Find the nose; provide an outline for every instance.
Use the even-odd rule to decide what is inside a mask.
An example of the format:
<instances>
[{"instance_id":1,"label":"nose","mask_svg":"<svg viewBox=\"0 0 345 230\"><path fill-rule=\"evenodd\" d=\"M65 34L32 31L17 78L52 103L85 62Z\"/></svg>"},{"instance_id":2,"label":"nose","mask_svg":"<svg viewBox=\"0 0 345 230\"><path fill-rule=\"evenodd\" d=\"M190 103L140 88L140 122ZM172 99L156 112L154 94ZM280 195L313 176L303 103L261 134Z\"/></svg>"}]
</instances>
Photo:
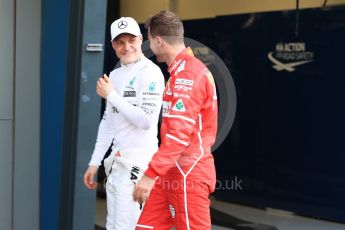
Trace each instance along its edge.
<instances>
[{"instance_id":1,"label":"nose","mask_svg":"<svg viewBox=\"0 0 345 230\"><path fill-rule=\"evenodd\" d=\"M130 46L130 43L126 42L124 45L124 49L127 50L129 50Z\"/></svg>"}]
</instances>

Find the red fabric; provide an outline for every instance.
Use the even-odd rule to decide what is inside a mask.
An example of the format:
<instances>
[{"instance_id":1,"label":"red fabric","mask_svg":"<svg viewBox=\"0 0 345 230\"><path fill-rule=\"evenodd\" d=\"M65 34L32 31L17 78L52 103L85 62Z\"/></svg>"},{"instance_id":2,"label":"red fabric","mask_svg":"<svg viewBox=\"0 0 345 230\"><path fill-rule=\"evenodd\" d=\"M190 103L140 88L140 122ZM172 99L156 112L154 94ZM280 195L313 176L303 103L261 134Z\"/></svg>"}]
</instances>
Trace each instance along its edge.
<instances>
[{"instance_id":1,"label":"red fabric","mask_svg":"<svg viewBox=\"0 0 345 230\"><path fill-rule=\"evenodd\" d=\"M145 174L152 178L160 177L152 191L148 202L145 206L139 224L148 225L153 224L154 229L168 229L169 219L166 214L170 203L176 210L176 217L172 220L176 225L176 229L210 229L209 206L208 194L214 191L216 177L213 157L211 153L211 148L215 141L217 129L217 100L215 83L210 72L201 61L195 58L190 48L185 48L175 59L169 67L170 78L165 89L163 99L163 116L161 130L161 144L159 149L153 157ZM178 190L172 190L165 185L177 184ZM186 217L189 222L189 228L186 227ZM186 207L187 203L187 218L185 214Z\"/></svg>"},{"instance_id":2,"label":"red fabric","mask_svg":"<svg viewBox=\"0 0 345 230\"><path fill-rule=\"evenodd\" d=\"M136 229L139 230L145 229L166 230L170 230L173 225L176 230L184 230L188 229L193 230L211 230L211 225L209 207L210 205L208 185L200 182L187 182L187 195L185 200L183 185L182 187L177 180L173 182L169 180L158 179L154 188L151 193L149 198L144 207L143 213L139 219Z\"/></svg>"},{"instance_id":3,"label":"red fabric","mask_svg":"<svg viewBox=\"0 0 345 230\"><path fill-rule=\"evenodd\" d=\"M170 78L165 89L163 99L163 116L161 130L161 144L159 150L153 157L145 174L153 178L165 175L170 169L175 173L179 173L176 167L176 161L180 166L186 174L193 166L198 161L195 169L199 171L198 175L212 182L216 176L204 170L213 167L213 157L211 153L211 147L214 143L217 130L217 101L214 81L210 72L193 54L190 48L185 48L175 59L169 67Z\"/></svg>"}]
</instances>

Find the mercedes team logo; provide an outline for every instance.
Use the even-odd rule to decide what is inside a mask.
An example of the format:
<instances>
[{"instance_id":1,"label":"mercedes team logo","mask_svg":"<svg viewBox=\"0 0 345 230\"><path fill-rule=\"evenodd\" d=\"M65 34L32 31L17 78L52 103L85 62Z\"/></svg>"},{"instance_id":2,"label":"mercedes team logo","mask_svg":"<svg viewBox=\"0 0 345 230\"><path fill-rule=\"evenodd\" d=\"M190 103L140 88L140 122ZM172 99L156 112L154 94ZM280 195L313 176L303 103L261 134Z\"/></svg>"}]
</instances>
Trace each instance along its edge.
<instances>
[{"instance_id":1,"label":"mercedes team logo","mask_svg":"<svg viewBox=\"0 0 345 230\"><path fill-rule=\"evenodd\" d=\"M120 29L123 29L127 27L127 22L122 20L122 22L121 20L118 24L118 28Z\"/></svg>"}]
</instances>

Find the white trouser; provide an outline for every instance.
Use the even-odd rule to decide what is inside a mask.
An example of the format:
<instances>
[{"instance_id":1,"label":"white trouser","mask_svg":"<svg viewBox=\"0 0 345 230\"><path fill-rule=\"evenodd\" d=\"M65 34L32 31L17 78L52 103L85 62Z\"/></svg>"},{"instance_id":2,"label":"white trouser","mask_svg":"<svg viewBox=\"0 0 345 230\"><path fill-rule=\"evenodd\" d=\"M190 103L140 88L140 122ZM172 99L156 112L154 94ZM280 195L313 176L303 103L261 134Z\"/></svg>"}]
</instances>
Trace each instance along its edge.
<instances>
[{"instance_id":1,"label":"white trouser","mask_svg":"<svg viewBox=\"0 0 345 230\"><path fill-rule=\"evenodd\" d=\"M107 217L106 230L134 230L139 217L141 213L142 207L139 203L133 200L133 194L135 183L140 177L140 175L136 175L135 177L139 177L134 180L133 173L136 174L136 169L132 170L123 164L120 163L115 160L110 174L108 177L106 185L107 201Z\"/></svg>"}]
</instances>

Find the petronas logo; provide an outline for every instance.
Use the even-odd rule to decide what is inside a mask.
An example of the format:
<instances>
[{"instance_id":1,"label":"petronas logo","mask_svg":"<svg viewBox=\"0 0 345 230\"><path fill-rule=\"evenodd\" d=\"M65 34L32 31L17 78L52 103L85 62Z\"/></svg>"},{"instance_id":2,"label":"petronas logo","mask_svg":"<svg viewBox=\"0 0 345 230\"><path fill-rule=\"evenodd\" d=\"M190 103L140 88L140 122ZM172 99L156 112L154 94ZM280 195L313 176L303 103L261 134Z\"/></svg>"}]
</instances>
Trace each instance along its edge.
<instances>
[{"instance_id":1,"label":"petronas logo","mask_svg":"<svg viewBox=\"0 0 345 230\"><path fill-rule=\"evenodd\" d=\"M154 92L155 90L156 83L154 82L152 82L149 86L149 90L150 92Z\"/></svg>"},{"instance_id":2,"label":"petronas logo","mask_svg":"<svg viewBox=\"0 0 345 230\"><path fill-rule=\"evenodd\" d=\"M183 102L182 99L179 99L176 103L172 110L177 111L183 112L185 111L185 107Z\"/></svg>"},{"instance_id":3,"label":"petronas logo","mask_svg":"<svg viewBox=\"0 0 345 230\"><path fill-rule=\"evenodd\" d=\"M134 77L130 80L129 85L129 86L133 86L134 83L136 79L136 77Z\"/></svg>"}]
</instances>

